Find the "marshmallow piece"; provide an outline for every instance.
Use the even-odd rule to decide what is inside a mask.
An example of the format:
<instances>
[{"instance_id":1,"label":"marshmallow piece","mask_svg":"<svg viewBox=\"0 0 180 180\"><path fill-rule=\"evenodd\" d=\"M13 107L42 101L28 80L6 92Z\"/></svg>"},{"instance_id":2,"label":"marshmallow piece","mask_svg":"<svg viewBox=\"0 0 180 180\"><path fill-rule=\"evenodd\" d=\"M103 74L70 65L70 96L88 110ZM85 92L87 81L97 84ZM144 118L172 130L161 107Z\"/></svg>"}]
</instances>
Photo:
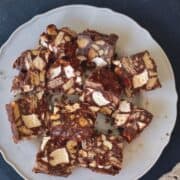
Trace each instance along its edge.
<instances>
[{"instance_id":1,"label":"marshmallow piece","mask_svg":"<svg viewBox=\"0 0 180 180\"><path fill-rule=\"evenodd\" d=\"M106 105L110 103L111 102L104 98L104 97L102 93L98 91L94 91L92 94L92 97L94 101L97 105L102 106Z\"/></svg>"},{"instance_id":2,"label":"marshmallow piece","mask_svg":"<svg viewBox=\"0 0 180 180\"><path fill-rule=\"evenodd\" d=\"M73 70L72 66L68 65L69 66L64 67L65 74L68 79L73 78L71 77L75 77L74 68Z\"/></svg>"},{"instance_id":3,"label":"marshmallow piece","mask_svg":"<svg viewBox=\"0 0 180 180\"><path fill-rule=\"evenodd\" d=\"M124 100L125 101L121 101L119 106L119 110L122 112L130 112L131 111L131 107L130 103Z\"/></svg>"},{"instance_id":4,"label":"marshmallow piece","mask_svg":"<svg viewBox=\"0 0 180 180\"><path fill-rule=\"evenodd\" d=\"M91 61L95 63L97 67L102 67L107 65L107 62L103 59L99 57L96 57L92 59L93 60Z\"/></svg>"}]
</instances>

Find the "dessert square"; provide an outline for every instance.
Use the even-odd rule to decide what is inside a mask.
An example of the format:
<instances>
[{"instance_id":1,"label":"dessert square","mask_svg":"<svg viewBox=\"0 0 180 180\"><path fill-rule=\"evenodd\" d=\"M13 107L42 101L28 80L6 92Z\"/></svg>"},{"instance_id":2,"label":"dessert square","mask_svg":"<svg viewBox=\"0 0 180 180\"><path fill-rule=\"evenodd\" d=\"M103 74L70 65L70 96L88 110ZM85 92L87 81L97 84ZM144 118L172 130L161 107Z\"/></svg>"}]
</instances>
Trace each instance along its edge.
<instances>
[{"instance_id":1,"label":"dessert square","mask_svg":"<svg viewBox=\"0 0 180 180\"><path fill-rule=\"evenodd\" d=\"M122 162L123 154L122 156L123 146L123 141L121 137L119 136L108 135L102 134L98 134L93 137L94 138L83 140L81 143L81 148L78 153L78 162L80 167L84 167L89 168L94 171L114 175L118 173L122 167Z\"/></svg>"},{"instance_id":2,"label":"dessert square","mask_svg":"<svg viewBox=\"0 0 180 180\"><path fill-rule=\"evenodd\" d=\"M107 34L102 34L93 30L85 30L85 31L77 35L77 47L76 51L77 59L81 61L81 62L86 61L86 63L90 66L94 65L98 67L106 66L111 64L111 60L112 60L115 54L115 46L118 39L118 36L114 34L106 35Z\"/></svg>"},{"instance_id":3,"label":"dessert square","mask_svg":"<svg viewBox=\"0 0 180 180\"><path fill-rule=\"evenodd\" d=\"M146 128L152 120L153 116L151 113L144 109L136 106L132 103L129 102L125 100L121 100L121 101L117 110L113 112L112 116L114 124L115 127L119 127L120 129L120 134L129 142L130 142Z\"/></svg>"},{"instance_id":4,"label":"dessert square","mask_svg":"<svg viewBox=\"0 0 180 180\"><path fill-rule=\"evenodd\" d=\"M16 143L21 140L26 139L30 139L37 136L42 135L46 132L45 123L45 118L46 118L45 114L47 110L47 106L46 102L44 98L44 92L42 91L35 94L27 95L29 94L27 94L17 99L6 105L6 109L8 114L8 118L11 124L11 127L13 135L13 139L15 143Z\"/></svg>"},{"instance_id":5,"label":"dessert square","mask_svg":"<svg viewBox=\"0 0 180 180\"><path fill-rule=\"evenodd\" d=\"M119 60L113 60L113 63L115 67L114 69L115 73L120 77L121 82L124 86L125 90L125 94L129 97L133 96L135 94L141 90L143 90L147 91L155 89L161 87L161 85L158 77L157 68L155 62L148 51L144 51L133 55L129 57L123 57Z\"/></svg>"}]
</instances>

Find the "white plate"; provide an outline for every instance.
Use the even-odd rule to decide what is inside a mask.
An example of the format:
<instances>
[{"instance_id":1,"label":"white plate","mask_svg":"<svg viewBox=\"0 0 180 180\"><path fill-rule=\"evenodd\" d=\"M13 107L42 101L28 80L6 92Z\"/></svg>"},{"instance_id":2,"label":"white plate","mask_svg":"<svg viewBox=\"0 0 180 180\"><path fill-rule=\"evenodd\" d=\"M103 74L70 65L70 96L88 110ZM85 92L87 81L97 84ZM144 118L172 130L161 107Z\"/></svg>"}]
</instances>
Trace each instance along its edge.
<instances>
[{"instance_id":1,"label":"white plate","mask_svg":"<svg viewBox=\"0 0 180 180\"><path fill-rule=\"evenodd\" d=\"M39 35L43 32L48 24L55 23L58 27L65 26L69 26L78 31L88 28L95 29L101 32L108 33L115 33L119 35L119 40L117 46L117 53L129 55L143 50L148 49L154 58L157 64L161 82L162 84L162 88L147 93L143 93L140 97L140 104L152 112L155 116L152 123L150 125L136 140L125 149L124 158L123 169L118 175L111 177L108 175L94 173L86 169L81 169L75 170L73 174L65 179L78 180L84 179L93 180L97 180L101 179L106 180L110 178L113 180L117 179L128 180L133 180L138 178L145 174L154 164L169 141L171 133L175 124L176 118L176 110L177 96L175 88L175 82L172 69L168 59L162 49L146 30L141 27L132 19L122 14L114 12L108 9L94 7L81 5L69 6L61 7L35 17L31 20L18 28L11 36L8 40L2 47L0 53L0 72L4 72L0 76L0 107L1 111L0 140L0 148L5 159L22 177L30 179L64 179L60 177L55 177L39 174L32 173L32 168L34 163L35 155L38 149L39 141L33 141L30 142L26 141L16 145L12 142L10 126L8 121L4 106L9 102L12 96L10 90L12 78L15 73L12 69L13 60L23 51L29 48L33 48L38 42Z\"/></svg>"}]
</instances>

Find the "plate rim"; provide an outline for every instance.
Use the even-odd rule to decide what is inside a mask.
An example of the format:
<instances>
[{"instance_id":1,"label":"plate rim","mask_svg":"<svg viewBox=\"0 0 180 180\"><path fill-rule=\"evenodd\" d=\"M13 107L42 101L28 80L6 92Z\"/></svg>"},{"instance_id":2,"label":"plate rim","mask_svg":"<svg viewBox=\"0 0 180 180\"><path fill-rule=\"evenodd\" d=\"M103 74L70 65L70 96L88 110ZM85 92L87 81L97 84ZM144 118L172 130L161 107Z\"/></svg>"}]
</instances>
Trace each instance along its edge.
<instances>
[{"instance_id":1,"label":"plate rim","mask_svg":"<svg viewBox=\"0 0 180 180\"><path fill-rule=\"evenodd\" d=\"M118 12L109 8L103 7L94 6L85 4L71 4L73 5L68 5L60 6L56 8L51 9L47 11L34 16L30 19L16 28L11 34L8 38L2 45L0 48L0 55L6 47L7 47L11 40L15 37L16 33L18 33L22 29L33 23L37 20L43 16L47 16L51 14L56 13L56 11L58 11L62 9L67 9L76 7L83 8L89 8L96 9L99 11L105 11L108 13L119 15L120 15L127 19L141 28L141 30L145 31L145 33L149 35L149 36L156 44L161 50L166 58L165 59L167 60L165 60L168 66L168 70L169 70L171 77L172 82L173 80L173 87L172 87L174 91L174 100L176 107L175 112L175 116L176 120L175 120L173 125L170 131L170 133L169 137L162 147L158 152L154 159L152 159L150 164L149 165L149 166L144 169L143 169L136 175L135 179L138 179L147 173L155 164L170 141L174 128L176 124L177 118L177 110L178 94L176 88L176 82L174 73L173 68L169 59L167 55L163 49L160 45L154 38L150 33L148 30L147 30L142 26L135 20L129 16L125 14ZM0 152L2 156L6 163L12 167L16 172L18 175L24 179L29 179L23 174L25 173L21 172L15 164L9 160L8 161L8 157L1 146L0 147Z\"/></svg>"}]
</instances>

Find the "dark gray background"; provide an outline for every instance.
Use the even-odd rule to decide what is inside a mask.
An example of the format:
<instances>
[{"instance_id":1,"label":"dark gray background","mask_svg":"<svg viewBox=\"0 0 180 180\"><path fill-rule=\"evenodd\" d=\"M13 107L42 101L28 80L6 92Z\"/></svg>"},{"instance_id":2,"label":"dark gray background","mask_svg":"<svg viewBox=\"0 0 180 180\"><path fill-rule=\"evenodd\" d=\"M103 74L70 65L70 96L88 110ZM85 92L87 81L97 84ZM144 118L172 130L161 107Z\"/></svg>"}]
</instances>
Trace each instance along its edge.
<instances>
[{"instance_id":1,"label":"dark gray background","mask_svg":"<svg viewBox=\"0 0 180 180\"><path fill-rule=\"evenodd\" d=\"M146 28L162 47L168 56L170 60L174 70L176 79L176 85L179 94L180 74L180 0L0 0L0 46L4 43L12 32L20 25L27 21L31 18L36 15L47 11L53 8L64 5L71 4L87 4L102 7L107 7L119 12L123 13L131 17L136 20L139 24ZM180 134L179 111L176 125L170 142L157 162L154 166L145 176L140 179L144 180L155 180L159 178L162 174L170 170L176 163L180 161ZM21 179L19 175L8 165L6 164L1 155L0 156L0 179L7 180L14 180ZM1 139L6 137L0 137ZM28 164L28 159L26 160Z\"/></svg>"}]
</instances>

